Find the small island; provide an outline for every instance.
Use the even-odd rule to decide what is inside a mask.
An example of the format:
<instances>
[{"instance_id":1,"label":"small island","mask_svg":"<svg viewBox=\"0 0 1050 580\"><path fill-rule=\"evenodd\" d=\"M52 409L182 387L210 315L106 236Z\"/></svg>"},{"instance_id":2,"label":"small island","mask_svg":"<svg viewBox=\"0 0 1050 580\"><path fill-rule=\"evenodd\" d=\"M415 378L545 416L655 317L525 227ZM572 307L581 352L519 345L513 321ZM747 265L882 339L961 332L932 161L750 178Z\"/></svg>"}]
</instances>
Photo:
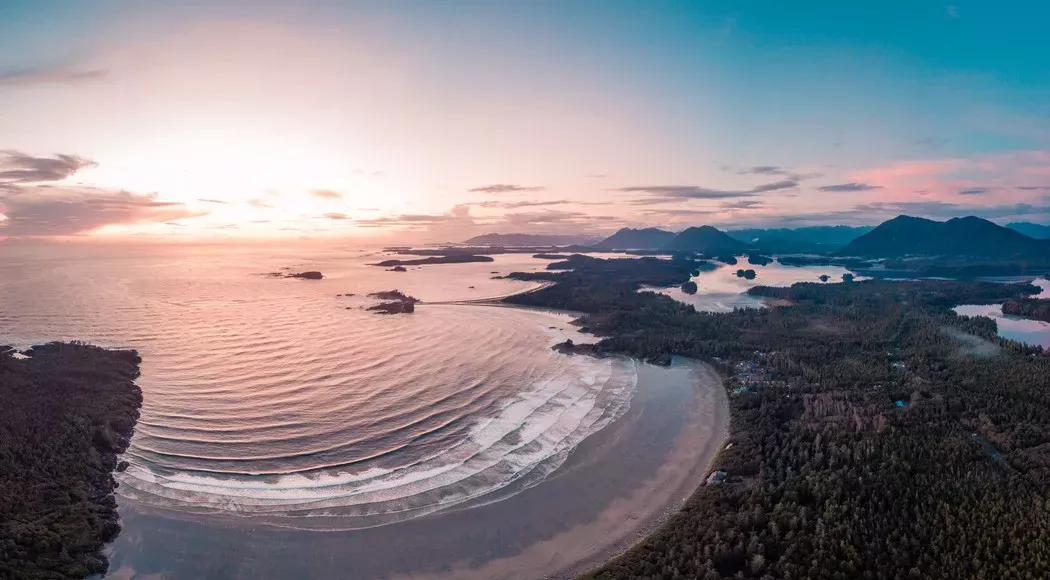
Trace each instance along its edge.
<instances>
[{"instance_id":1,"label":"small island","mask_svg":"<svg viewBox=\"0 0 1050 580\"><path fill-rule=\"evenodd\" d=\"M735 274L737 277L742 278L749 280L754 280L757 275L755 269L748 269L746 270L742 269L738 269Z\"/></svg>"},{"instance_id":2,"label":"small island","mask_svg":"<svg viewBox=\"0 0 1050 580\"><path fill-rule=\"evenodd\" d=\"M698 290L698 287L695 281L691 280L681 284L680 288L684 293L689 294L696 294Z\"/></svg>"},{"instance_id":3,"label":"small island","mask_svg":"<svg viewBox=\"0 0 1050 580\"><path fill-rule=\"evenodd\" d=\"M758 254L748 255L748 264L754 265L765 266L773 262L772 258L768 256Z\"/></svg>"},{"instance_id":4,"label":"small island","mask_svg":"<svg viewBox=\"0 0 1050 580\"><path fill-rule=\"evenodd\" d=\"M407 270L404 266L398 265L388 269L387 271L394 272L407 272Z\"/></svg>"},{"instance_id":5,"label":"small island","mask_svg":"<svg viewBox=\"0 0 1050 580\"><path fill-rule=\"evenodd\" d=\"M415 306L420 300L414 297L404 294L398 290L392 290L388 291L381 291L368 294L369 297L385 300L379 304L369 307L366 310L386 315L395 314L406 314L413 313Z\"/></svg>"},{"instance_id":6,"label":"small island","mask_svg":"<svg viewBox=\"0 0 1050 580\"><path fill-rule=\"evenodd\" d=\"M823 274L819 276L819 280L822 282L827 282L830 278L827 274Z\"/></svg>"},{"instance_id":7,"label":"small island","mask_svg":"<svg viewBox=\"0 0 1050 580\"><path fill-rule=\"evenodd\" d=\"M143 393L134 383L139 374L140 356L133 350L108 350L79 343L51 343L34 347L22 353L9 348L0 350L0 473L0 578L38 578L71 579L106 573L109 563L102 549L121 532L113 491L117 486L112 473L129 467L117 457L126 450L139 415Z\"/></svg>"},{"instance_id":8,"label":"small island","mask_svg":"<svg viewBox=\"0 0 1050 580\"><path fill-rule=\"evenodd\" d=\"M370 265L381 267L399 267L415 265L453 264L483 262L492 262L495 260L491 256L468 254L452 254L450 255L436 256L414 259L394 259L386 260Z\"/></svg>"},{"instance_id":9,"label":"small island","mask_svg":"<svg viewBox=\"0 0 1050 580\"><path fill-rule=\"evenodd\" d=\"M566 254L546 253L538 253L533 255L533 258L539 259L550 260L564 260L569 258L570 256Z\"/></svg>"},{"instance_id":10,"label":"small island","mask_svg":"<svg viewBox=\"0 0 1050 580\"><path fill-rule=\"evenodd\" d=\"M1050 299L1032 299L1008 300L1002 304L1002 314L1022 317L1045 322L1050 322Z\"/></svg>"},{"instance_id":11,"label":"small island","mask_svg":"<svg viewBox=\"0 0 1050 580\"><path fill-rule=\"evenodd\" d=\"M280 278L292 278L296 279L319 280L324 278L323 274L318 271L305 271L303 272L272 272L266 275L271 277Z\"/></svg>"}]
</instances>

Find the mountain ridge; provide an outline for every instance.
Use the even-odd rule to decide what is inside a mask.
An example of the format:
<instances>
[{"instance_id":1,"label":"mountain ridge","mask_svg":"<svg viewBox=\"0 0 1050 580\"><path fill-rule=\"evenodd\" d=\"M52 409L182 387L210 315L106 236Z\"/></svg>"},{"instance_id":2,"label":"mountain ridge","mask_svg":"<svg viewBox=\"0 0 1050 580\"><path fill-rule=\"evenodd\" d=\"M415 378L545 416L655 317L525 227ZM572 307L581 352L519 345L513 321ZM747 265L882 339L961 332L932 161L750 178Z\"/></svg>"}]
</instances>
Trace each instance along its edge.
<instances>
[{"instance_id":1,"label":"mountain ridge","mask_svg":"<svg viewBox=\"0 0 1050 580\"><path fill-rule=\"evenodd\" d=\"M905 215L901 215L881 223L869 232L856 238L835 254L843 256L884 257L897 257L911 255L967 256L989 258L1028 257L1045 256L1050 244L1034 239L1014 230L974 216L952 218L943 222Z\"/></svg>"}]
</instances>

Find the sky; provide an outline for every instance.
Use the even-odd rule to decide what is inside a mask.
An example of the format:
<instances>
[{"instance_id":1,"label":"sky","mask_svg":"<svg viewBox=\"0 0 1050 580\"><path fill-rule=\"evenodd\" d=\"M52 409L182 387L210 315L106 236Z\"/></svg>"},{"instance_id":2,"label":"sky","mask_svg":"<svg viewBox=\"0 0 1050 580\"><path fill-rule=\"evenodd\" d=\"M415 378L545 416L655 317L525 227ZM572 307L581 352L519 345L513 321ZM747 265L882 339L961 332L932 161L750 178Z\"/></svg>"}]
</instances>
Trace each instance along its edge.
<instances>
[{"instance_id":1,"label":"sky","mask_svg":"<svg viewBox=\"0 0 1050 580\"><path fill-rule=\"evenodd\" d=\"M826 224L871 225L902 213L935 219L974 214L998 221L1050 222L1050 54L1044 38L1050 3L1035 0L879 1L443 0L331 2L0 0L0 238L67 240L341 238L451 242L486 232L601 234L626 226L795 227Z\"/></svg>"}]
</instances>

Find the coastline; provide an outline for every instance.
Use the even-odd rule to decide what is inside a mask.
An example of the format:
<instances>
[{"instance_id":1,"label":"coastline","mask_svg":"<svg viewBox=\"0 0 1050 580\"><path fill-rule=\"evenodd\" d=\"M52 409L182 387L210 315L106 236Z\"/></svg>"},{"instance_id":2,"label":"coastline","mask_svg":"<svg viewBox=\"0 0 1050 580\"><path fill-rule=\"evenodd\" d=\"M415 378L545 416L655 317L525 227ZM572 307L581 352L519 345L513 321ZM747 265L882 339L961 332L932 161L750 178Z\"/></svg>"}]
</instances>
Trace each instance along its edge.
<instances>
[{"instance_id":1,"label":"coastline","mask_svg":"<svg viewBox=\"0 0 1050 580\"><path fill-rule=\"evenodd\" d=\"M163 574L171 578L284 578L290 575L342 578L568 578L586 572L627 549L675 513L702 482L725 440L729 419L727 395L715 370L702 362L681 360L669 368L639 364L639 386L630 410L620 419L583 441L545 481L501 500L469 508L456 509L388 526L345 532L312 532L266 527L235 517L188 516L121 501L126 530L113 546L113 578L130 578L140 574Z\"/></svg>"},{"instance_id":2,"label":"coastline","mask_svg":"<svg viewBox=\"0 0 1050 580\"><path fill-rule=\"evenodd\" d=\"M588 573L643 541L682 508L704 481L729 436L729 416L728 399L721 378L713 367L700 361L681 359L674 364L689 367L693 375L694 398L685 423L665 461L643 485L611 503L592 521L581 523L566 531L532 546L517 557L493 561L477 568L454 568L449 575L415 575L407 578L527 578L572 579ZM604 443L596 440L598 447Z\"/></svg>"}]
</instances>

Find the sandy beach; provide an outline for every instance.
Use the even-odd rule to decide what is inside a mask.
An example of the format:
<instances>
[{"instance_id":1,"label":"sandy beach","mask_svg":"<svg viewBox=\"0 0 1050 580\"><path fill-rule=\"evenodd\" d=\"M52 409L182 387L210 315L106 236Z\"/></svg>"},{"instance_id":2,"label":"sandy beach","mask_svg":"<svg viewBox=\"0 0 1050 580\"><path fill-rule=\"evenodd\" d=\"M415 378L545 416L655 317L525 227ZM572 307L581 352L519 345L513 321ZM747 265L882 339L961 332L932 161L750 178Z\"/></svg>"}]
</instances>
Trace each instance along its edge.
<instances>
[{"instance_id":1,"label":"sandy beach","mask_svg":"<svg viewBox=\"0 0 1050 580\"><path fill-rule=\"evenodd\" d=\"M228 516L190 516L122 502L120 507L125 529L112 548L111 578L423 578L568 578L586 572L631 546L676 511L705 477L729 430L727 400L719 376L709 365L681 359L668 368L640 364L638 388L628 413L578 446L552 475L536 486L523 490L507 489L502 500L370 529L336 532L298 531L255 525L247 519Z\"/></svg>"}]
</instances>

